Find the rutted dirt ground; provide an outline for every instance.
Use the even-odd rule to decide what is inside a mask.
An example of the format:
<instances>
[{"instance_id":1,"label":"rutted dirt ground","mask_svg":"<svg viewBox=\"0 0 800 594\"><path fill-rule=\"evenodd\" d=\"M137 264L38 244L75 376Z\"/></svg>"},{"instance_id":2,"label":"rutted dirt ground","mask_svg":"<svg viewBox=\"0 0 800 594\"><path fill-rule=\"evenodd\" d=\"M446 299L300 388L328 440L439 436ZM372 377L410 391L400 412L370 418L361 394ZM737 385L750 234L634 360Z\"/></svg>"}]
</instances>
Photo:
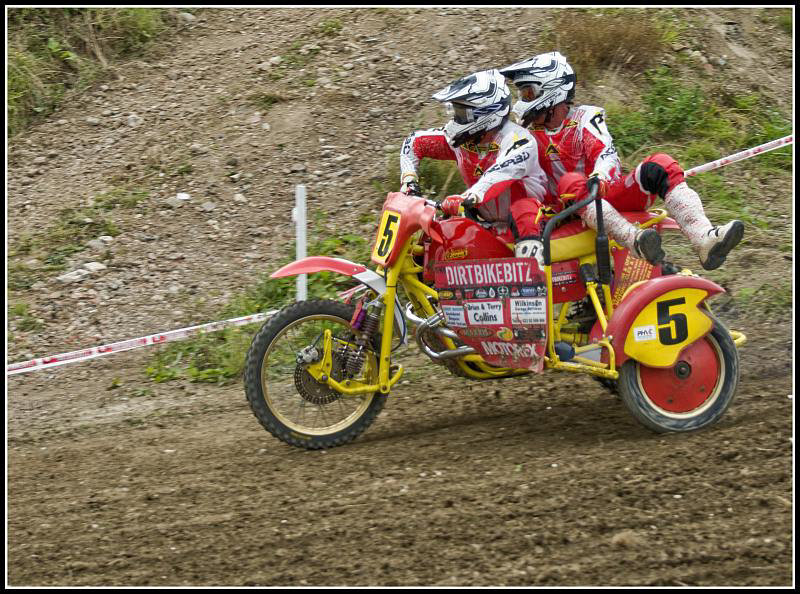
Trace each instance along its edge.
<instances>
[{"instance_id":1,"label":"rutted dirt ground","mask_svg":"<svg viewBox=\"0 0 800 594\"><path fill-rule=\"evenodd\" d=\"M733 301L722 308L722 320L747 334L738 398L720 424L690 435L654 435L637 424L620 402L588 377L551 373L541 377L474 383L445 375L410 349L402 361L408 370L375 424L352 445L309 453L288 447L264 432L250 412L240 386L150 382L143 373L149 354L142 350L7 379L8 584L15 586L346 585L618 585L787 586L793 583L793 468L792 331L785 319L750 315ZM103 274L66 287L52 279L10 297L28 303L46 324L37 332L17 332L9 348L11 362L208 321L221 302L273 265L292 238L290 211L294 183L307 183L313 208L326 214L328 228L358 228L357 214L376 210L382 200L369 183L385 174L387 151L395 150L434 91L468 70L522 58L505 32L508 18L532 31L542 12L522 8L504 11L447 9L369 11L296 9L202 11L159 57L121 67L118 79L90 91L9 145L8 208L9 242L48 224L64 206L77 206L116 183L138 180L152 195L137 209L112 212L122 233L112 243L113 256ZM747 73L748 52L761 52L776 94L791 88L791 38L760 23L757 10L705 11L708 59L726 54L731 85ZM754 242L737 249L724 268L728 285L785 274L786 260L771 260L769 247ZM272 81L270 58L286 54L294 41L321 47L313 63ZM459 32L480 27L485 37L486 64L465 51ZM261 111L244 100L254 88L287 96L287 101ZM192 176L157 178L149 164L193 164ZM336 17L344 22L343 34L329 38L313 35L317 23ZM789 198L764 180L760 188L776 197L773 206L789 210ZM179 191L193 198L174 210L165 203ZM96 258L90 251L75 256L74 267ZM130 113L143 120L130 127Z\"/></svg>"}]
</instances>

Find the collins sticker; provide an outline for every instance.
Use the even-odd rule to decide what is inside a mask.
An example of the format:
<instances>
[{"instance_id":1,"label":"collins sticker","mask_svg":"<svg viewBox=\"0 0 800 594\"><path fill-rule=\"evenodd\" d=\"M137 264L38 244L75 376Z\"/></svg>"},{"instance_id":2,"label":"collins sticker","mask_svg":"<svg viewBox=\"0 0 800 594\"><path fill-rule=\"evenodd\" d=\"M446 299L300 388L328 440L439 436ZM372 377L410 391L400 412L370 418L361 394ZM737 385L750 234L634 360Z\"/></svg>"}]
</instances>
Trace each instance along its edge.
<instances>
[{"instance_id":1,"label":"collins sticker","mask_svg":"<svg viewBox=\"0 0 800 594\"><path fill-rule=\"evenodd\" d=\"M499 301L479 301L477 302L466 302L464 305L466 309L468 322L471 324L486 325L499 325L503 324L503 304Z\"/></svg>"}]
</instances>

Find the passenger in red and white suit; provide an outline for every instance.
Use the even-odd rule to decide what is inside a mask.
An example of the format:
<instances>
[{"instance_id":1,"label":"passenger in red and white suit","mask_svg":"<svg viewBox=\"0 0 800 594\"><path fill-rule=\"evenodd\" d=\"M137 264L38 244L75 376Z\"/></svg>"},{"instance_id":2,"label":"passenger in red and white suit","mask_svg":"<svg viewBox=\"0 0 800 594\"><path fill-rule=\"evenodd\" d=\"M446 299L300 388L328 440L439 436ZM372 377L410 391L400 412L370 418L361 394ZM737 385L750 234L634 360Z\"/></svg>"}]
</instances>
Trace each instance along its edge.
<instances>
[{"instance_id":1,"label":"passenger in red and white suit","mask_svg":"<svg viewBox=\"0 0 800 594\"><path fill-rule=\"evenodd\" d=\"M541 257L541 225L539 216L541 205L560 205L554 186L548 190L548 173L542 168L543 158L531 133L509 120L511 94L504 77L497 69L475 73L458 80L432 97L453 109L453 119L443 127L414 132L405 140L401 153L401 192L419 195L418 168L421 158L455 160L464 181L468 188L461 196L449 196L441 204L446 214L456 214L460 205L478 205L481 217L493 223L493 227L501 238L515 243L515 254L519 257ZM628 227L616 238L639 256L655 261L652 257L664 254L660 249L660 237L654 229L640 230L620 216L621 224ZM592 227L592 212L585 209L580 215ZM656 251L647 251L641 247L654 247Z\"/></svg>"},{"instance_id":2,"label":"passenger in red and white suit","mask_svg":"<svg viewBox=\"0 0 800 594\"><path fill-rule=\"evenodd\" d=\"M718 268L743 236L744 224L736 219L721 227L713 226L706 217L699 195L686 184L683 170L675 159L664 153L649 155L629 175L623 175L618 155L605 122L605 111L599 107L584 105L573 107L576 78L565 57L558 52L550 52L513 64L500 70L518 89L520 97L513 110L536 139L540 163L547 173L550 193L565 201L583 198L591 184L600 185L599 193L612 208L604 208L604 221L610 235L619 242L654 263L664 258L659 237L636 235L636 230L617 211L636 211L649 209L657 197L662 197L668 212L675 220L696 251L703 267L708 270ZM591 227L596 228L596 213L594 207L586 207L579 213Z\"/></svg>"},{"instance_id":3,"label":"passenger in red and white suit","mask_svg":"<svg viewBox=\"0 0 800 594\"><path fill-rule=\"evenodd\" d=\"M536 144L531 134L522 127L510 121L511 93L504 77L495 69L475 73L457 80L433 96L436 100L446 104L452 112L453 118L443 127L417 131L408 136L403 143L400 159L402 192L411 195L421 195L418 179L419 162L425 158L455 161L468 190L461 195L446 197L441 204L443 211L450 216L457 214L460 206L476 206L481 217L490 222L495 232L504 240L519 245L532 236L538 236L539 228L536 218L541 203L547 200L547 176L540 166Z\"/></svg>"}]
</instances>

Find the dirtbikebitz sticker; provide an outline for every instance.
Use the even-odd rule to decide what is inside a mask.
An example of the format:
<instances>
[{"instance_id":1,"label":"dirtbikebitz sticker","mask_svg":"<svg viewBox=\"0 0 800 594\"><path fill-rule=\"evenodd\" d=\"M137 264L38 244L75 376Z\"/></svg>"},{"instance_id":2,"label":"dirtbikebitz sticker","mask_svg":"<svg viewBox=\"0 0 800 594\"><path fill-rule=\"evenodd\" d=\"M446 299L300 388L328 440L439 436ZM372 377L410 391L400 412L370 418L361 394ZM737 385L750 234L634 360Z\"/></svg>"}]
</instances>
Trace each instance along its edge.
<instances>
[{"instance_id":1,"label":"dirtbikebitz sticker","mask_svg":"<svg viewBox=\"0 0 800 594\"><path fill-rule=\"evenodd\" d=\"M527 258L505 258L501 259L448 261L438 262L434 265L436 287L439 292L440 303L447 325L453 327L465 344L473 347L489 364L516 369L525 368L539 372L543 371L543 358L547 341L547 326L548 316L546 278L535 259Z\"/></svg>"}]
</instances>

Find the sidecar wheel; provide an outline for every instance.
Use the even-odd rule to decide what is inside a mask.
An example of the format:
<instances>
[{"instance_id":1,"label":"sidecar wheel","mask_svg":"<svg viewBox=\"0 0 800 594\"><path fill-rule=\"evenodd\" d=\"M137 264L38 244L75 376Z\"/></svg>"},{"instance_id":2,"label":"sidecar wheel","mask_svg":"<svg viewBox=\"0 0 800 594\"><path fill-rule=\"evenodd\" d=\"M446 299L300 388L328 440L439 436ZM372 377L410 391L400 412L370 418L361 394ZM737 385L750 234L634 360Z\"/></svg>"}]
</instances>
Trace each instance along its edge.
<instances>
[{"instance_id":1,"label":"sidecar wheel","mask_svg":"<svg viewBox=\"0 0 800 594\"><path fill-rule=\"evenodd\" d=\"M712 330L704 337L684 349L673 367L667 368L648 367L630 358L621 368L618 383L621 398L636 419L651 430L659 433L692 431L708 426L719 420L731 404L736 394L739 377L739 359L737 349L724 325L710 313L713 323Z\"/></svg>"},{"instance_id":2,"label":"sidecar wheel","mask_svg":"<svg viewBox=\"0 0 800 594\"><path fill-rule=\"evenodd\" d=\"M326 328L330 330L337 345L333 355L331 376L338 381L343 381L345 364L342 353L351 348L354 342L350 322L355 306L331 300L309 300L289 305L273 316L256 334L247 353L244 378L246 396L251 408L261 425L275 437L290 445L307 449L329 448L350 442L370 426L385 405L386 396L378 392L345 396L324 384L317 382L306 369L307 365L298 361L298 354L306 347L319 346L319 339ZM378 364L375 352L379 350L380 338L380 333L373 338L372 350L365 349L364 378L370 384L377 382Z\"/></svg>"}]
</instances>

